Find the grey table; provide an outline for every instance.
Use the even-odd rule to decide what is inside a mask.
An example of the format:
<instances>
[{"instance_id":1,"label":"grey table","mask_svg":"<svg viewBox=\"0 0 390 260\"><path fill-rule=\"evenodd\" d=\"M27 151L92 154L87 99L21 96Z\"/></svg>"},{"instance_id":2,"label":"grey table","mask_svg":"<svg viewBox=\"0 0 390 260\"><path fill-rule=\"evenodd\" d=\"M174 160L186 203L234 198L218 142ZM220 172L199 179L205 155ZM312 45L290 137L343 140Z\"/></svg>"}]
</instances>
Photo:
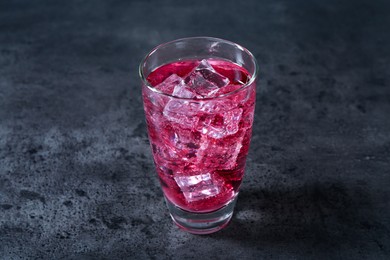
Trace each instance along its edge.
<instances>
[{"instance_id":1,"label":"grey table","mask_svg":"<svg viewBox=\"0 0 390 260\"><path fill-rule=\"evenodd\" d=\"M0 259L297 259L389 259L390 255L390 27L390 2L384 1L162 1L0 1ZM184 233L173 225L166 209L155 172L147 140L137 68L142 57L157 44L178 38L199 35L219 37L239 43L251 50L259 61L260 69L255 123L246 173L232 223L223 231L207 236L198 236Z\"/></svg>"}]
</instances>

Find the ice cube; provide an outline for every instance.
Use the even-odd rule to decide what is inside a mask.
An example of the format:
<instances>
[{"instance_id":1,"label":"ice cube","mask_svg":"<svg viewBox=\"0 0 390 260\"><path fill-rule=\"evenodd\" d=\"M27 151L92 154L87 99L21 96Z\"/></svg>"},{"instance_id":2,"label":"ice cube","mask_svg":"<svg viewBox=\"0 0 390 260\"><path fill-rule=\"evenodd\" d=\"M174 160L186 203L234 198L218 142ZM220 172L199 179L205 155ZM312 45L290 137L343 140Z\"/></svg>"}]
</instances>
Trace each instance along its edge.
<instances>
[{"instance_id":1,"label":"ice cube","mask_svg":"<svg viewBox=\"0 0 390 260\"><path fill-rule=\"evenodd\" d=\"M213 142L207 141L206 140L205 145L201 145L201 147L198 152L198 163L204 165L204 167L211 169L226 170L233 169L236 165L237 158L240 152L242 147L242 143L245 133L244 131L240 131L233 138L229 138L217 139Z\"/></svg>"},{"instance_id":2,"label":"ice cube","mask_svg":"<svg viewBox=\"0 0 390 260\"><path fill-rule=\"evenodd\" d=\"M185 84L186 84L196 91L195 92L203 97L213 97L217 93L219 89L228 85L229 83L229 79L218 73L214 69L204 58L200 63L184 80Z\"/></svg>"},{"instance_id":3,"label":"ice cube","mask_svg":"<svg viewBox=\"0 0 390 260\"><path fill-rule=\"evenodd\" d=\"M201 74L203 78L207 80L215 85L219 88L226 87L229 83L229 79L218 73L215 70L207 61L208 60L203 59L200 63L195 70L197 72Z\"/></svg>"},{"instance_id":4,"label":"ice cube","mask_svg":"<svg viewBox=\"0 0 390 260\"><path fill-rule=\"evenodd\" d=\"M172 151L176 154L173 158L174 159L180 158L178 159L189 162L196 162L197 149L200 148L201 136L199 132L183 129L178 126L167 125L160 133L161 140L163 141L163 146Z\"/></svg>"},{"instance_id":5,"label":"ice cube","mask_svg":"<svg viewBox=\"0 0 390 260\"><path fill-rule=\"evenodd\" d=\"M172 95L181 98L192 98L197 97L197 93L191 88L190 87L185 85L183 81L183 85L177 85L174 89Z\"/></svg>"},{"instance_id":6,"label":"ice cube","mask_svg":"<svg viewBox=\"0 0 390 260\"><path fill-rule=\"evenodd\" d=\"M239 129L239 125L242 115L243 110L241 108L237 108L218 114L212 114L201 117L199 122L197 126L197 130L213 138L218 139L237 133Z\"/></svg>"},{"instance_id":7,"label":"ice cube","mask_svg":"<svg viewBox=\"0 0 390 260\"><path fill-rule=\"evenodd\" d=\"M176 87L184 86L184 82L182 78L175 74L172 74L162 82L154 87L156 88L156 89L166 94L167 94L171 95Z\"/></svg>"},{"instance_id":8,"label":"ice cube","mask_svg":"<svg viewBox=\"0 0 390 260\"><path fill-rule=\"evenodd\" d=\"M171 99L166 105L163 110L163 114L165 118L172 122L179 124L184 129L193 129L197 124L199 119L194 114L198 111L194 109L193 110L192 104L191 102L184 100Z\"/></svg>"},{"instance_id":9,"label":"ice cube","mask_svg":"<svg viewBox=\"0 0 390 260\"><path fill-rule=\"evenodd\" d=\"M202 174L188 176L184 175L178 175L174 177L177 184L180 188L183 193L184 197L186 198L187 202L192 202L197 201L211 197L219 194L224 190L224 186L225 182L221 177L216 174L212 174L208 173L200 173Z\"/></svg>"},{"instance_id":10,"label":"ice cube","mask_svg":"<svg viewBox=\"0 0 390 260\"><path fill-rule=\"evenodd\" d=\"M169 100L164 107L163 114L169 121L174 122L180 124L184 128L192 129L197 123L198 118L193 115L197 112L197 107L194 111L194 103L184 99L169 98ZM165 89L172 88L171 94L176 97L181 98L193 98L199 95L194 90L186 85L182 79L178 75L173 74L162 83L161 84Z\"/></svg>"},{"instance_id":11,"label":"ice cube","mask_svg":"<svg viewBox=\"0 0 390 260\"><path fill-rule=\"evenodd\" d=\"M235 108L238 105L235 103L231 102L231 100L227 99L215 99L217 100L212 100L205 102L200 102L199 105L199 110L203 112L215 114L213 113L224 113L224 112Z\"/></svg>"}]
</instances>

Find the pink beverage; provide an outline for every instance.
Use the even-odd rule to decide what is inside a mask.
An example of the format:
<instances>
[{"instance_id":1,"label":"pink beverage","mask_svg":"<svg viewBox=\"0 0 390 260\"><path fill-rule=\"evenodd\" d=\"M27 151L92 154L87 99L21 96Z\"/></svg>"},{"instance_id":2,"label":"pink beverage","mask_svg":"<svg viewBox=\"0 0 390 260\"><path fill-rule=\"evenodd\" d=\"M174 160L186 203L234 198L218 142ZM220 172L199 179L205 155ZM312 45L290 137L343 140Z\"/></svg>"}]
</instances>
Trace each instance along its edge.
<instances>
[{"instance_id":1,"label":"pink beverage","mask_svg":"<svg viewBox=\"0 0 390 260\"><path fill-rule=\"evenodd\" d=\"M246 85L252 76L242 67L230 61L213 58L200 60L182 60L160 66L147 75L147 81L152 87L143 86L143 96L150 143L152 148L154 160L164 194L170 202L186 211L193 212L211 212L219 209L226 205L236 197L243 177L247 153L249 148L253 119L256 93L254 83Z\"/></svg>"}]
</instances>

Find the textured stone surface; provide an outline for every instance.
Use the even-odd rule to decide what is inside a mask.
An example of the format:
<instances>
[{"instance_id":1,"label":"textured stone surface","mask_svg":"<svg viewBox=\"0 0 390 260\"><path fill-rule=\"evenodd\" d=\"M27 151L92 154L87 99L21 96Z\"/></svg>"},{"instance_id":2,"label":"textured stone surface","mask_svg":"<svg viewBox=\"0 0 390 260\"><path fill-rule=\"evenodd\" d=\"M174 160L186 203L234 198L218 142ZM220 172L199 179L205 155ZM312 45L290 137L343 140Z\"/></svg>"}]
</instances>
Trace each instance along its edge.
<instances>
[{"instance_id":1,"label":"textured stone surface","mask_svg":"<svg viewBox=\"0 0 390 260\"><path fill-rule=\"evenodd\" d=\"M1 1L0 6L0 259L178 259L206 257L212 259L385 259L390 257L390 42L390 5L388 1L255 1L70 1ZM260 71L254 132L245 179L232 222L226 230L207 236L197 236L184 233L173 225L168 215L153 167L145 129L137 68L142 57L156 45L179 37L206 35L229 39L249 48L259 60Z\"/></svg>"}]
</instances>

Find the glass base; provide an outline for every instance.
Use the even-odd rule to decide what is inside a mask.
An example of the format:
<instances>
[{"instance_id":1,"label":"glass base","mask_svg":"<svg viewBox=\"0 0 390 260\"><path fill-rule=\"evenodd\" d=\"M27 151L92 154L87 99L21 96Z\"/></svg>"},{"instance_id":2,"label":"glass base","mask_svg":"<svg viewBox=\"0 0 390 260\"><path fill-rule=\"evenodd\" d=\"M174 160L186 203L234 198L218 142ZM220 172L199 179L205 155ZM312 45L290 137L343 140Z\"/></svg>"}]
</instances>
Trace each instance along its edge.
<instances>
[{"instance_id":1,"label":"glass base","mask_svg":"<svg viewBox=\"0 0 390 260\"><path fill-rule=\"evenodd\" d=\"M216 211L204 213L196 213L182 210L169 201L167 198L165 198L171 217L176 225L187 232L194 234L210 234L218 231L222 229L228 225L231 218L233 214L234 209L237 199L237 195L230 202L220 209Z\"/></svg>"}]
</instances>

